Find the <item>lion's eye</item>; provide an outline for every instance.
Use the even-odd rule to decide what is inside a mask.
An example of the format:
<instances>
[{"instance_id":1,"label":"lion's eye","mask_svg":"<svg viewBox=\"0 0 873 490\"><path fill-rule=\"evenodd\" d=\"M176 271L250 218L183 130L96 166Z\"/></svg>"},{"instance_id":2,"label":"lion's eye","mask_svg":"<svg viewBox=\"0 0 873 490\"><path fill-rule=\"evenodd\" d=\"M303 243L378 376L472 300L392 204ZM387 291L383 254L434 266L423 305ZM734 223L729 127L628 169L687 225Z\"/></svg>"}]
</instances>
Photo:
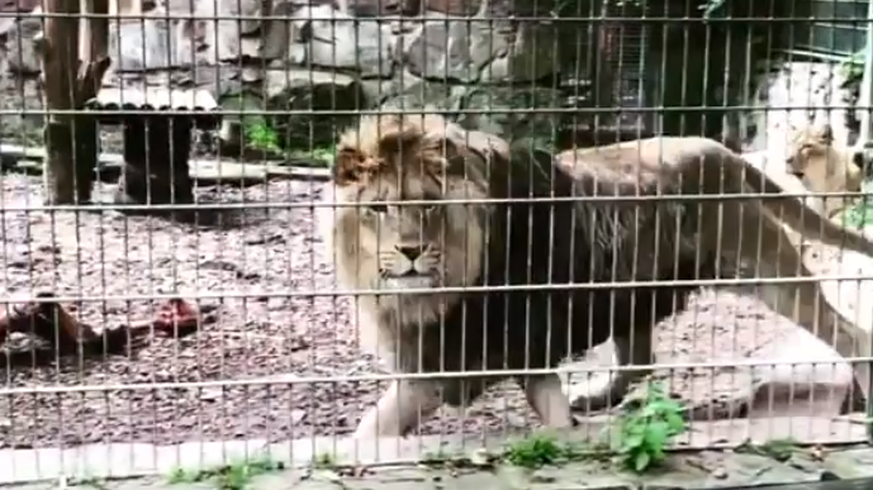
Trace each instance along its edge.
<instances>
[{"instance_id":1,"label":"lion's eye","mask_svg":"<svg viewBox=\"0 0 873 490\"><path fill-rule=\"evenodd\" d=\"M387 205L374 203L375 204L370 204L368 207L369 210L375 213L379 213L380 214L389 212L388 211L388 207Z\"/></svg>"}]
</instances>

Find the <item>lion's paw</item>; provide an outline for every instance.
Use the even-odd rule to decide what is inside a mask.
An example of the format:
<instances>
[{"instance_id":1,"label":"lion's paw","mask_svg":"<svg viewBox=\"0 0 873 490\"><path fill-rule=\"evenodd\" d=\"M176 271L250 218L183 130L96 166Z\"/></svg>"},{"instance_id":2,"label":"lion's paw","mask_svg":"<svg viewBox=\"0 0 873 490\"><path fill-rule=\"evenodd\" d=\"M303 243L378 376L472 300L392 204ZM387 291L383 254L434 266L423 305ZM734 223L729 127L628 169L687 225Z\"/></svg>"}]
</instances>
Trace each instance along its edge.
<instances>
[{"instance_id":1,"label":"lion's paw","mask_svg":"<svg viewBox=\"0 0 873 490\"><path fill-rule=\"evenodd\" d=\"M610 397L615 376L605 373L592 374L586 378L577 375L576 378L583 378L564 383L564 391L570 402L571 407L575 410L580 410L588 412L606 410L610 405L614 405L615 400L611 403Z\"/></svg>"}]
</instances>

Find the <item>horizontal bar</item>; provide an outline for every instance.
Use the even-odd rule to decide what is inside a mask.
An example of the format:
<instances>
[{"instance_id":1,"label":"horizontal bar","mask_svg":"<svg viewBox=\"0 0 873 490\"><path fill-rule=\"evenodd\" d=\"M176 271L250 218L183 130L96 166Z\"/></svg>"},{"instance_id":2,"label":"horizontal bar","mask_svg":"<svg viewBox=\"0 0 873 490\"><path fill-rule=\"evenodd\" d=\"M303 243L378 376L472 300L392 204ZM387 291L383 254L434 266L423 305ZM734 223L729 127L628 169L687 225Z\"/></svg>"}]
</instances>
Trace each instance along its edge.
<instances>
[{"instance_id":1,"label":"horizontal bar","mask_svg":"<svg viewBox=\"0 0 873 490\"><path fill-rule=\"evenodd\" d=\"M275 15L256 16L252 15L205 15L192 13L165 13L161 15L147 13L141 14L121 14L72 12L54 12L24 13L11 11L0 13L0 19L6 18L23 19L32 18L37 19L62 18L124 20L204 20L227 21L272 21L306 20L328 22L361 24L369 22L401 22L405 24L414 24L448 22L488 23L503 21L499 17L481 18L460 15L442 14L438 17L402 17L389 15L385 16L357 17L351 15L331 16L308 16L294 17ZM544 16L512 15L512 20L522 22L546 22L550 24L569 23L587 23L591 24L616 23L651 24L655 23L684 24L746 24L750 22L757 24L811 23L836 22L852 25L864 25L872 21L852 17L780 16L766 17L719 17L715 16L708 18L685 16L657 16L641 14L640 16L617 16L597 15L591 10L591 16Z\"/></svg>"},{"instance_id":2,"label":"horizontal bar","mask_svg":"<svg viewBox=\"0 0 873 490\"><path fill-rule=\"evenodd\" d=\"M22 213L63 211L76 212L128 211L194 211L203 210L306 209L327 208L331 209L346 208L366 208L371 202L383 205L412 206L498 204L528 203L533 204L564 203L636 203L659 202L727 202L747 200L781 200L787 198L832 197L852 197L861 198L869 195L862 192L811 192L800 192L721 194L698 194L637 195L633 196L621 195L497 198L442 199L438 201L432 200L390 200L366 202L328 202L316 200L307 202L217 203L165 204L119 204L45 205L40 204L7 206L0 209L0 215L11 212ZM817 214L811 208L809 214Z\"/></svg>"},{"instance_id":3,"label":"horizontal bar","mask_svg":"<svg viewBox=\"0 0 873 490\"><path fill-rule=\"evenodd\" d=\"M399 296L421 294L468 293L498 293L516 291L556 291L621 289L634 288L639 289L672 287L679 288L712 286L717 287L736 287L757 285L814 283L828 281L852 281L873 280L873 276L841 275L815 275L813 276L766 278L759 277L681 280L606 282L559 284L466 286L462 287L408 288L391 292L375 289L336 289L328 292L313 289L307 290L290 291L281 293L265 291L248 293L207 293L187 294L183 295L191 300L217 299L280 298L284 299L298 297L313 298L317 297L372 296ZM34 303L79 302L134 301L163 301L179 298L180 293L155 293L151 294L95 295L36 297L28 299ZM26 300L20 296L2 295L0 299L0 303L18 303Z\"/></svg>"},{"instance_id":4,"label":"horizontal bar","mask_svg":"<svg viewBox=\"0 0 873 490\"><path fill-rule=\"evenodd\" d=\"M860 357L816 361L807 359L799 360L781 360L777 362L762 360L728 360L717 362L694 362L617 366L592 366L584 369L562 368L541 368L429 373L406 373L350 375L310 376L296 376L292 379L260 378L243 380L186 381L172 382L150 382L130 384L115 384L72 386L66 385L0 388L0 397L23 395L79 393L117 391L145 391L183 389L188 390L210 388L235 387L308 385L313 384L377 381L389 381L413 379L495 377L531 376L553 374L603 373L628 371L705 369L751 367L803 366L807 365L822 366L850 363L873 362L873 357Z\"/></svg>"},{"instance_id":5,"label":"horizontal bar","mask_svg":"<svg viewBox=\"0 0 873 490\"><path fill-rule=\"evenodd\" d=\"M271 109L245 110L208 110L176 109L171 110L79 109L35 109L17 108L0 110L1 116L54 115L133 115L138 114L151 116L160 115L180 115L201 116L205 115L236 116L256 115L265 116L364 116L397 115L418 116L430 114L443 115L475 115L479 116L493 114L520 115L561 115L648 114L696 113L714 112L725 113L751 111L769 113L780 111L789 111L819 109L830 111L845 110L873 110L873 106L869 107L846 104L830 104L826 107L810 105L769 105L765 107L754 105L704 106L579 107L459 109L442 109L430 107L425 109L408 110L389 108L361 109L289 109L277 110ZM533 83L529 85L518 83L519 93L523 93L525 86L536 87Z\"/></svg>"}]
</instances>

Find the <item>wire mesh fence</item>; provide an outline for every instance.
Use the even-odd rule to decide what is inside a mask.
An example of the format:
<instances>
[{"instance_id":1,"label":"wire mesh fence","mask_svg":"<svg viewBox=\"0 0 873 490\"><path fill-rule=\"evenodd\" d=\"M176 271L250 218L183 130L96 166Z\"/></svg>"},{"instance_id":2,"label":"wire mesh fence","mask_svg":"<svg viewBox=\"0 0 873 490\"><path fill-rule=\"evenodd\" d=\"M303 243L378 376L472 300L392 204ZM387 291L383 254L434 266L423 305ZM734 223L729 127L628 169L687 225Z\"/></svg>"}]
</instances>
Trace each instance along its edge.
<instances>
[{"instance_id":1,"label":"wire mesh fence","mask_svg":"<svg viewBox=\"0 0 873 490\"><path fill-rule=\"evenodd\" d=\"M710 420L793 417L792 437L810 440L857 440L859 428L829 422L823 433L807 422L865 410L873 317L868 311L873 246L857 234L871 220L864 192L868 174L864 145L867 2L660 1L296 2L229 0L82 2L51 1L0 5L0 145L5 317L0 323L6 379L0 390L0 448L68 448L88 444L263 440L270 442L354 435L503 435L540 427L603 427L624 412L594 411L614 374L654 369L649 380L617 378L631 390L660 385L704 433ZM718 442L682 434L677 438L702 447Z\"/></svg>"}]
</instances>

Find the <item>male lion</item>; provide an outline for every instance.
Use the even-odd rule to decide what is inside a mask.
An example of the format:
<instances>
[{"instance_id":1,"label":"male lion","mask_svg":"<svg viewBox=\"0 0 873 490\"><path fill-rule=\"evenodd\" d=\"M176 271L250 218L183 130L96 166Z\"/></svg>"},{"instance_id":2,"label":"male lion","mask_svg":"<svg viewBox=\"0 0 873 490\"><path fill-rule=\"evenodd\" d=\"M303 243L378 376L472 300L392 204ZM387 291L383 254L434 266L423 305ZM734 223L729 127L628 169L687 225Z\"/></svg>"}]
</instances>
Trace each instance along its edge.
<instances>
[{"instance_id":1,"label":"male lion","mask_svg":"<svg viewBox=\"0 0 873 490\"><path fill-rule=\"evenodd\" d=\"M365 340L401 373L513 370L534 410L548 427L560 428L572 425L570 405L557 374L523 374L525 369L552 368L568 356L613 338L627 361L651 361L651 326L685 306L694 285L644 282L733 277L738 260L760 261L763 275L796 275L804 270L794 248L780 242L782 221L829 243L841 243L873 256L873 244L805 210L794 197L779 198L779 187L720 143L702 138L659 138L580 151L574 162L506 143L485 133L465 130L435 115L413 116L367 117L340 138L330 198L343 206L321 213L341 283L356 290L367 289L356 300ZM358 424L355 437L403 436L444 402L459 408L508 375L471 377L441 376L396 380ZM806 328L833 326L832 320L804 300L812 298L816 285L775 285L792 300L790 308L782 301L778 310L799 318ZM593 196L738 194L744 191L768 192L776 198L717 201L685 199L638 202L631 200L589 200ZM607 284L615 281L637 281L633 288Z\"/></svg>"},{"instance_id":2,"label":"male lion","mask_svg":"<svg viewBox=\"0 0 873 490\"><path fill-rule=\"evenodd\" d=\"M800 179L806 188L816 193L860 192L863 179L863 153L849 148L835 149L832 129L828 124L818 127L809 127L796 132L789 146L789 155L786 161L786 170ZM843 196L817 196L812 200L830 219L846 207L850 198Z\"/></svg>"}]
</instances>

